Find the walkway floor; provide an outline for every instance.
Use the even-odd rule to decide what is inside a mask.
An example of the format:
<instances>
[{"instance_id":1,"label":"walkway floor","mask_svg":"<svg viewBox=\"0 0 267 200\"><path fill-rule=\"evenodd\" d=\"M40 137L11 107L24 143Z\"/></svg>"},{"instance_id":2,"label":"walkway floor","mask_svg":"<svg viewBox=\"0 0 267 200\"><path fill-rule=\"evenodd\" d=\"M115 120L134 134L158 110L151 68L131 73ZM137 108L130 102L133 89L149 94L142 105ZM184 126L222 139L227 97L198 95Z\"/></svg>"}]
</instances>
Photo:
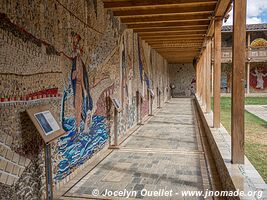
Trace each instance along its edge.
<instances>
[{"instance_id":1,"label":"walkway floor","mask_svg":"<svg viewBox=\"0 0 267 200\"><path fill-rule=\"evenodd\" d=\"M247 111L266 121L267 123L267 105L246 105L245 108Z\"/></svg>"},{"instance_id":2,"label":"walkway floor","mask_svg":"<svg viewBox=\"0 0 267 200\"><path fill-rule=\"evenodd\" d=\"M182 197L180 192L188 190L194 191L211 189L213 184L210 180L209 173L206 157L203 151L201 139L195 117L192 99L186 98L179 98L171 100L161 109L146 123L134 133L122 144L120 149L115 150L70 189L64 196L70 199L80 198L87 199L111 199L103 195L108 191L111 193L115 191L122 191L126 195L125 191L132 192L129 199L203 199L203 197ZM151 197L141 195L142 188L148 191L166 191L167 193L173 191L171 196ZM114 198L114 193L112 199L126 199L126 197L118 197ZM92 196L99 191L99 196Z\"/></svg>"}]
</instances>

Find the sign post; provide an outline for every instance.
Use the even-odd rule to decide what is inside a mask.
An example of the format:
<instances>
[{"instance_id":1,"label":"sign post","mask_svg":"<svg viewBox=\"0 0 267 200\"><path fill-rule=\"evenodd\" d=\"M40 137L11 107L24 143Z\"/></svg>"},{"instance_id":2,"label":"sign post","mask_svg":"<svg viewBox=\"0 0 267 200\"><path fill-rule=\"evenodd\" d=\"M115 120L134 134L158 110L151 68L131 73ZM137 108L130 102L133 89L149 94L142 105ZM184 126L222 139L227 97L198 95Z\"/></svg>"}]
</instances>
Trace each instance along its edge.
<instances>
[{"instance_id":1,"label":"sign post","mask_svg":"<svg viewBox=\"0 0 267 200\"><path fill-rule=\"evenodd\" d=\"M27 112L30 118L31 119L42 138L45 143L45 160L46 180L47 198L48 200L52 200L53 198L53 183L52 176L51 155L51 142L65 133L63 129L59 126L59 124L52 113L50 112L49 107L50 106L39 106L27 110Z\"/></svg>"},{"instance_id":2,"label":"sign post","mask_svg":"<svg viewBox=\"0 0 267 200\"><path fill-rule=\"evenodd\" d=\"M121 104L119 100L110 96L110 99L115 109L114 110L114 125L113 123L114 127L114 142L113 146L112 143L109 148L112 149L116 149L120 148L118 146L118 128L117 130L118 124L118 113L119 113L123 110Z\"/></svg>"},{"instance_id":3,"label":"sign post","mask_svg":"<svg viewBox=\"0 0 267 200\"><path fill-rule=\"evenodd\" d=\"M153 100L155 95L153 90L152 89L148 89L149 103L150 108L149 111L149 116L153 116Z\"/></svg>"},{"instance_id":4,"label":"sign post","mask_svg":"<svg viewBox=\"0 0 267 200\"><path fill-rule=\"evenodd\" d=\"M51 147L49 143L47 144L45 144L45 158L46 174L46 184L47 194L47 198L48 200L52 200L53 198L53 183L52 178L51 161Z\"/></svg>"}]
</instances>

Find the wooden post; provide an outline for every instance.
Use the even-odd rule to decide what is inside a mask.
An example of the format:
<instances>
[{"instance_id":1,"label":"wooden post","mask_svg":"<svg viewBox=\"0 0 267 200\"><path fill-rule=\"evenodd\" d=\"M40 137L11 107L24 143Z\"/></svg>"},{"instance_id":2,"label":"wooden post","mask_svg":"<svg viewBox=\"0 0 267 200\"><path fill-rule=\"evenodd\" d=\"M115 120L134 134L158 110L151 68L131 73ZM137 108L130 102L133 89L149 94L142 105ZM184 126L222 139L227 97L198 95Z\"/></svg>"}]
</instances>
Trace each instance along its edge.
<instances>
[{"instance_id":1,"label":"wooden post","mask_svg":"<svg viewBox=\"0 0 267 200\"><path fill-rule=\"evenodd\" d=\"M250 92L250 62L247 62L247 94L251 93Z\"/></svg>"},{"instance_id":2,"label":"wooden post","mask_svg":"<svg viewBox=\"0 0 267 200\"><path fill-rule=\"evenodd\" d=\"M211 71L211 38L209 37L207 38L206 57L206 112L211 112L211 83L210 79Z\"/></svg>"},{"instance_id":3,"label":"wooden post","mask_svg":"<svg viewBox=\"0 0 267 200\"><path fill-rule=\"evenodd\" d=\"M199 98L199 61L198 59L196 66L196 97Z\"/></svg>"},{"instance_id":4,"label":"wooden post","mask_svg":"<svg viewBox=\"0 0 267 200\"><path fill-rule=\"evenodd\" d=\"M211 80L211 95L214 96L213 94L214 90L214 60L212 60L211 63L211 71L212 75Z\"/></svg>"},{"instance_id":5,"label":"wooden post","mask_svg":"<svg viewBox=\"0 0 267 200\"><path fill-rule=\"evenodd\" d=\"M207 83L207 46L204 47L202 58L203 60L202 70L203 69L202 73L203 81L202 80L203 84L202 82L203 90L203 95L202 99L203 105L206 111L207 101L206 103L207 95L207 89L206 91ZM207 45L206 43L205 45Z\"/></svg>"},{"instance_id":6,"label":"wooden post","mask_svg":"<svg viewBox=\"0 0 267 200\"><path fill-rule=\"evenodd\" d=\"M250 81L250 68L251 52L250 42L251 42L250 36L250 32L248 32L248 37L247 41L248 39L247 43L248 41L247 46L248 51L247 60L248 60L247 67L247 94L251 93L250 92L250 83L249 85Z\"/></svg>"},{"instance_id":7,"label":"wooden post","mask_svg":"<svg viewBox=\"0 0 267 200\"><path fill-rule=\"evenodd\" d=\"M203 100L202 102L203 98L202 98L203 96L203 78L202 74L203 68L203 56L202 58L203 52L200 57L199 73L199 94L200 104L203 105Z\"/></svg>"},{"instance_id":8,"label":"wooden post","mask_svg":"<svg viewBox=\"0 0 267 200\"><path fill-rule=\"evenodd\" d=\"M232 79L232 108L231 125L232 159L232 164L244 164L244 95L244 82L246 55L246 0L234 0L234 9L233 16L234 14L233 27L233 50L232 48L233 56Z\"/></svg>"},{"instance_id":9,"label":"wooden post","mask_svg":"<svg viewBox=\"0 0 267 200\"><path fill-rule=\"evenodd\" d=\"M200 54L200 56L198 66L198 96L200 101L201 101L201 97L202 93L201 88L202 88L201 83L201 79L202 79L201 75L202 65L202 58Z\"/></svg>"},{"instance_id":10,"label":"wooden post","mask_svg":"<svg viewBox=\"0 0 267 200\"><path fill-rule=\"evenodd\" d=\"M205 63L204 60L205 62L204 56L205 58L205 52L204 50L201 56L201 102L202 106L205 106L204 97L205 94L203 93L205 92L204 79L205 79L204 76L205 73L204 72L205 66L204 68Z\"/></svg>"},{"instance_id":11,"label":"wooden post","mask_svg":"<svg viewBox=\"0 0 267 200\"><path fill-rule=\"evenodd\" d=\"M214 54L214 93L214 105L213 124L214 128L219 128L220 126L220 103L221 83L221 32L222 22L222 18L219 17L215 19L214 28L214 49L215 53Z\"/></svg>"},{"instance_id":12,"label":"wooden post","mask_svg":"<svg viewBox=\"0 0 267 200\"><path fill-rule=\"evenodd\" d=\"M213 86L214 82L214 37L212 37L211 44L211 74L212 72L211 81L211 94L213 97L214 88L214 84Z\"/></svg>"}]
</instances>

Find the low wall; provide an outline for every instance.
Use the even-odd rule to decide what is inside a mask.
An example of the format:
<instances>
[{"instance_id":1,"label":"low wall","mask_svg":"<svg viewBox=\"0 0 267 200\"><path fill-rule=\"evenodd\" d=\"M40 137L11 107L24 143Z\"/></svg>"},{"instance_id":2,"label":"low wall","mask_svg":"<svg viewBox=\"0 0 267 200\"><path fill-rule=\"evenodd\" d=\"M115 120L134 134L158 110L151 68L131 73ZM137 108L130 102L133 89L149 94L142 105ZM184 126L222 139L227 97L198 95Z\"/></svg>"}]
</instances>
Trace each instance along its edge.
<instances>
[{"instance_id":1,"label":"low wall","mask_svg":"<svg viewBox=\"0 0 267 200\"><path fill-rule=\"evenodd\" d=\"M205 113L197 98L195 100L197 109L205 131L215 162L221 181L222 187L224 191L244 191L245 195L252 191L258 191L254 197L243 196L235 197L229 197L226 199L258 199L267 199L267 186L262 178L254 167L245 156L245 164L231 164L231 138L229 134L225 128L221 124L221 128L212 128L213 117L213 113Z\"/></svg>"}]
</instances>

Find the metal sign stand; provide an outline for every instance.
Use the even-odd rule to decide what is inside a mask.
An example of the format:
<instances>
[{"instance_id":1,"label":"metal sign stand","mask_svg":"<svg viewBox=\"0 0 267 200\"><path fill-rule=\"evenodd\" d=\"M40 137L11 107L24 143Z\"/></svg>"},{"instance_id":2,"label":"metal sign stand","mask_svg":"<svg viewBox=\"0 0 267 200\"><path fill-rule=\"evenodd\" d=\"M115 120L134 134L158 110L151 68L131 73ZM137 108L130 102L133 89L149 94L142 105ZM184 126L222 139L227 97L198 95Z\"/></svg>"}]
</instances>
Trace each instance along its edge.
<instances>
[{"instance_id":1,"label":"metal sign stand","mask_svg":"<svg viewBox=\"0 0 267 200\"><path fill-rule=\"evenodd\" d=\"M52 200L53 198L53 182L52 177L51 160L51 146L48 142L46 145L45 143L45 156L46 172L46 180L47 196L47 200Z\"/></svg>"}]
</instances>

